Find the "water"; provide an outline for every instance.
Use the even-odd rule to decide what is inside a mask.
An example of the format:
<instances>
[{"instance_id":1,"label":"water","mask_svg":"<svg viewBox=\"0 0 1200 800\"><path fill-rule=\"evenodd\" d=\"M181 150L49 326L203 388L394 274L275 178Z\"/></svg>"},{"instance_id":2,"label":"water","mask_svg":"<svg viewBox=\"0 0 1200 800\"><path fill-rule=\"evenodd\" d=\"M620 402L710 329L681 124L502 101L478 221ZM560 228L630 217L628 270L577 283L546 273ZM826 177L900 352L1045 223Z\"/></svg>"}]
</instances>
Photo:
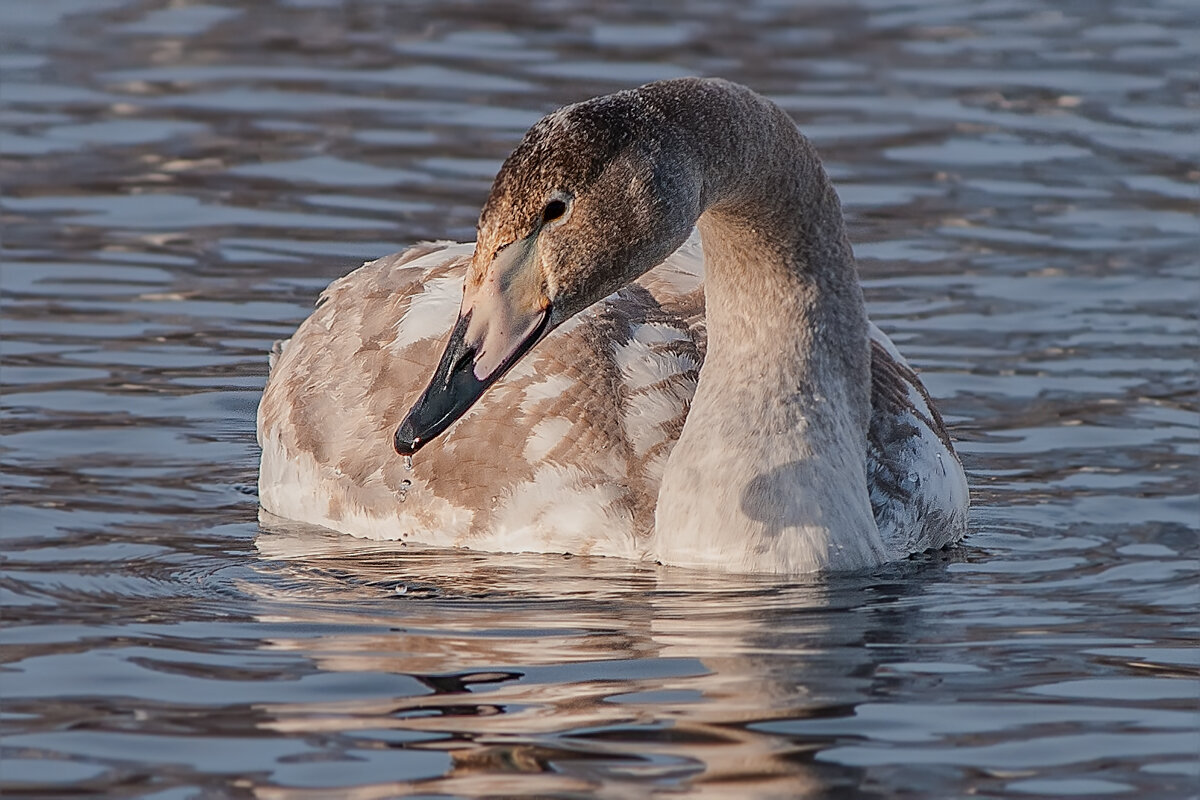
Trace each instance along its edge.
<instances>
[{"instance_id":1,"label":"water","mask_svg":"<svg viewBox=\"0 0 1200 800\"><path fill-rule=\"evenodd\" d=\"M640 3L609 3L600 17L576 0L534 4L47 0L4 5L0 65L2 113L4 474L1 786L7 796L97 794L128 797L667 796L1191 797L1200 794L1196 326L1200 180L1200 14L1190 0L1127 4L1023 1L692 4L686 18ZM862 576L784 581L708 576L602 560L389 549L307 528L257 525L254 413L271 343L294 329L326 282L361 262L425 238L469 238L492 174L528 124L557 105L648 80L691 73L721 74L773 95L817 142L844 198L873 316L917 364L957 434L974 490L973 532L965 546Z\"/></svg>"}]
</instances>

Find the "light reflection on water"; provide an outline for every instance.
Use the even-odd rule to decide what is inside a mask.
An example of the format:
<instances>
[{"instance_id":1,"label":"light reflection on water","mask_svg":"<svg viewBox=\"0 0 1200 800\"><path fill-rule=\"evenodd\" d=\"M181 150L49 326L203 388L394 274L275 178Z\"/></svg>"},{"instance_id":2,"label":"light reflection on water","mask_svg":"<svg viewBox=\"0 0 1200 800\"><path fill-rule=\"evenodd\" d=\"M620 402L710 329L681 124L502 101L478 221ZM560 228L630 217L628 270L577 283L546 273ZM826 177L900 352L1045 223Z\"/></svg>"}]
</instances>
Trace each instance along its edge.
<instances>
[{"instance_id":1,"label":"light reflection on water","mask_svg":"<svg viewBox=\"0 0 1200 800\"><path fill-rule=\"evenodd\" d=\"M3 183L4 543L0 783L8 795L30 790L155 796L648 796L681 792L710 797L865 796L1193 796L1200 791L1197 651L1196 318L1200 183L1200 29L1187 4L920 3L692 4L685 18L642 4L607 5L600 19L585 4L169 3L153 0L46 0L6 6L0 40L0 175ZM320 287L358 263L426 238L469 238L492 174L526 127L554 106L643 81L691 73L726 75L772 95L819 145L844 200L873 316L916 363L957 433L974 489L974 533L965 547L863 576L783 582L704 575L612 561L388 549L277 521L256 522L254 414L270 344L303 319Z\"/></svg>"}]
</instances>

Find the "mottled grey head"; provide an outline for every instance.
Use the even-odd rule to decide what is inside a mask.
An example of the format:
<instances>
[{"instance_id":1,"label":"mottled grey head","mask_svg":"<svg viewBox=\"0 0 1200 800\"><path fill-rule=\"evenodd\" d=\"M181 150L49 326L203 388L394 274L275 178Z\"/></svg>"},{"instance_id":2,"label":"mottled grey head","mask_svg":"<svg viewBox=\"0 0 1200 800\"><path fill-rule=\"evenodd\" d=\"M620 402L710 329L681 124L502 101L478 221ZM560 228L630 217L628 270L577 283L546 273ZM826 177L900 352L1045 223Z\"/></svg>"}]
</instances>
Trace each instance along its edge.
<instances>
[{"instance_id":1,"label":"mottled grey head","mask_svg":"<svg viewBox=\"0 0 1200 800\"><path fill-rule=\"evenodd\" d=\"M531 237L537 238L537 268L544 274L548 298L554 306L554 323L564 320L655 266L683 241L699 213L699 177L689 173L677 131L643 88L598 98L561 109L536 123L501 167L480 217L477 248L467 285L484 281L498 250Z\"/></svg>"},{"instance_id":2,"label":"mottled grey head","mask_svg":"<svg viewBox=\"0 0 1200 800\"><path fill-rule=\"evenodd\" d=\"M662 101L676 96L687 84L669 81L676 92L664 92L665 82L598 98L562 109L537 122L503 164L480 216L476 248L465 283L461 316L433 380L396 434L396 448L410 454L462 415L484 390L555 326L659 264L685 240L701 211L701 179L689 146Z\"/></svg>"}]
</instances>

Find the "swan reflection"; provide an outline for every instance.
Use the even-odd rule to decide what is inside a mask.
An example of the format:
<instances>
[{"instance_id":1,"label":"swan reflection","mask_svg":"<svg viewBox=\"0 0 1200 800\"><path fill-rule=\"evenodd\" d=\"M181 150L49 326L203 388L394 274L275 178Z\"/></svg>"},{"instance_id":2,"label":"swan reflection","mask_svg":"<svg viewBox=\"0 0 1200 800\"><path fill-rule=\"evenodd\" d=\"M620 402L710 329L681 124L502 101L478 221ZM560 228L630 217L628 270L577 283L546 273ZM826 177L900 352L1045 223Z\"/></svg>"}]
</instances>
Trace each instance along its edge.
<instances>
[{"instance_id":1,"label":"swan reflection","mask_svg":"<svg viewBox=\"0 0 1200 800\"><path fill-rule=\"evenodd\" d=\"M266 641L268 649L303 654L323 672L360 674L370 688L354 699L263 705L264 727L282 733L345 736L351 748L401 748L447 753L451 761L445 773L425 780L377 782L338 789L340 796L367 798L431 793L523 795L581 791L598 796L642 797L685 785L693 797L726 797L734 780L739 798L794 796L834 784L858 784L859 770L813 760L825 744L762 729L760 722L850 716L878 683L870 642L889 639L905 621L896 593L920 590L913 580L881 585L879 577L811 578L791 582L648 566L616 559L494 554L406 548L360 540L265 516L256 544L264 577L249 587L261 597L262 621L303 632ZM263 784L255 789L261 797L295 796L295 790Z\"/></svg>"}]
</instances>

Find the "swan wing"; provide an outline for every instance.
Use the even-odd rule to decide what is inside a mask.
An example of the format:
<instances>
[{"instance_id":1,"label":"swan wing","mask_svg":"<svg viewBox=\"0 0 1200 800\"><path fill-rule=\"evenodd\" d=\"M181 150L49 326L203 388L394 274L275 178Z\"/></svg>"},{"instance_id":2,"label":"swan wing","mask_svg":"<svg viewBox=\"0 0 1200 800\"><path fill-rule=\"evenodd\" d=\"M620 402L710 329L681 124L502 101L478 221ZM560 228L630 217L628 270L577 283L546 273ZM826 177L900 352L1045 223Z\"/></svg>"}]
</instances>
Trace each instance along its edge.
<instances>
[{"instance_id":1,"label":"swan wing","mask_svg":"<svg viewBox=\"0 0 1200 800\"><path fill-rule=\"evenodd\" d=\"M425 446L408 469L392 447L395 428L426 385L456 319L473 245L442 242L423 245L367 264L331 284L293 337L277 346L259 410L258 433L261 447L260 502L269 513L366 537L489 550L591 553L636 558L653 524L653 509L663 466L685 420L701 361L692 327L702 327L703 298L696 281L682 267L657 281L662 303L644 285L629 285L557 328L488 392L448 433ZM702 319L692 325L678 313L686 306Z\"/></svg>"},{"instance_id":2,"label":"swan wing","mask_svg":"<svg viewBox=\"0 0 1200 800\"><path fill-rule=\"evenodd\" d=\"M890 340L874 323L869 323L872 355L872 416L868 437L868 483L872 508L881 535L896 557L945 546L961 539L966 532L969 496L965 474L943 421L919 377Z\"/></svg>"}]
</instances>

